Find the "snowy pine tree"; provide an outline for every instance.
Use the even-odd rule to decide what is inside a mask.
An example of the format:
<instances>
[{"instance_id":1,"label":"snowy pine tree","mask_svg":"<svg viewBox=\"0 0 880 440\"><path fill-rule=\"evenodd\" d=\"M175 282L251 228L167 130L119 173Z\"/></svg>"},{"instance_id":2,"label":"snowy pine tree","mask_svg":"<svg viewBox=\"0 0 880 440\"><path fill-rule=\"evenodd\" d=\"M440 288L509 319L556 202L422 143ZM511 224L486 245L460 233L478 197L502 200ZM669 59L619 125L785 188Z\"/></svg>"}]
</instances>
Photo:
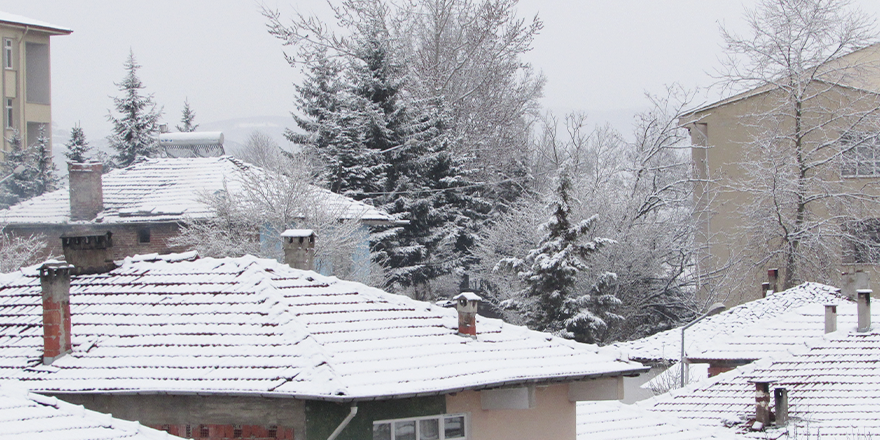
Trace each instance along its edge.
<instances>
[{"instance_id":1,"label":"snowy pine tree","mask_svg":"<svg viewBox=\"0 0 880 440\"><path fill-rule=\"evenodd\" d=\"M185 100L181 121L183 125L177 125L176 128L179 132L194 132L198 128L199 124L194 124L195 113L191 109L188 103L188 100Z\"/></svg>"},{"instance_id":2,"label":"snowy pine tree","mask_svg":"<svg viewBox=\"0 0 880 440\"><path fill-rule=\"evenodd\" d=\"M50 140L45 134L45 125L40 125L36 141L32 147L32 153L33 167L35 172L34 177L34 191L33 196L38 196L55 189L58 181L57 171L52 156L51 151Z\"/></svg>"},{"instance_id":3,"label":"snowy pine tree","mask_svg":"<svg viewBox=\"0 0 880 440\"><path fill-rule=\"evenodd\" d=\"M30 150L23 147L20 134L16 129L8 140L11 149L6 152L2 166L3 178L9 176L3 183L2 204L4 208L35 196L36 191L35 180L36 171L34 165L33 155Z\"/></svg>"},{"instance_id":4,"label":"snowy pine tree","mask_svg":"<svg viewBox=\"0 0 880 440\"><path fill-rule=\"evenodd\" d=\"M69 161L77 163L89 161L88 154L91 148L86 140L83 129L78 124L71 129L70 139L66 145L67 150L65 154Z\"/></svg>"},{"instance_id":5,"label":"snowy pine tree","mask_svg":"<svg viewBox=\"0 0 880 440\"><path fill-rule=\"evenodd\" d=\"M620 303L611 292L616 276L610 273L602 275L586 295L577 292L578 273L589 269L585 261L594 255L611 240L600 238L587 239L598 218L594 216L575 224L571 223L572 208L571 203L572 182L567 172L563 171L558 178L554 199L550 203L551 219L540 227L546 233L539 246L529 252L524 259L511 257L501 260L497 267L516 271L525 288L519 292L519 299L511 304L523 313L529 327L536 330L552 332L560 336L590 343L600 342L609 325L620 318L612 309Z\"/></svg>"},{"instance_id":6,"label":"snowy pine tree","mask_svg":"<svg viewBox=\"0 0 880 440\"><path fill-rule=\"evenodd\" d=\"M144 86L137 75L137 71L141 66L136 63L133 52L131 52L125 64L127 74L121 83L116 83L122 93L121 97L113 98L116 110L121 115L118 119L111 114L107 118L113 125L113 132L108 138L110 145L117 153L113 158L118 167L125 167L133 163L138 156L150 156L155 148L158 129L158 122L161 112L152 101L152 95L142 95L141 90Z\"/></svg>"}]
</instances>

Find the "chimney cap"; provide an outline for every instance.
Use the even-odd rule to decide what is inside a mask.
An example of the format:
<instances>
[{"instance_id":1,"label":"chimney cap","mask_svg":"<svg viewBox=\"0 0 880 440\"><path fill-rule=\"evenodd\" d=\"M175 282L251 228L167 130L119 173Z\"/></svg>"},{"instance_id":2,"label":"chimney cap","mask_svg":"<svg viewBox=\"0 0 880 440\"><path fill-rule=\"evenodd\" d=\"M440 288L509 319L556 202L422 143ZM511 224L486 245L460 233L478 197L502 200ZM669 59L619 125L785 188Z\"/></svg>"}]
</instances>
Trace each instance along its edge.
<instances>
[{"instance_id":1,"label":"chimney cap","mask_svg":"<svg viewBox=\"0 0 880 440\"><path fill-rule=\"evenodd\" d=\"M281 233L281 237L291 237L295 238L304 237L317 236L313 229L288 229Z\"/></svg>"},{"instance_id":2,"label":"chimney cap","mask_svg":"<svg viewBox=\"0 0 880 440\"><path fill-rule=\"evenodd\" d=\"M458 295L452 298L454 300L458 300L462 298L468 301L482 301L482 298L478 295L472 292L463 292Z\"/></svg>"}]
</instances>

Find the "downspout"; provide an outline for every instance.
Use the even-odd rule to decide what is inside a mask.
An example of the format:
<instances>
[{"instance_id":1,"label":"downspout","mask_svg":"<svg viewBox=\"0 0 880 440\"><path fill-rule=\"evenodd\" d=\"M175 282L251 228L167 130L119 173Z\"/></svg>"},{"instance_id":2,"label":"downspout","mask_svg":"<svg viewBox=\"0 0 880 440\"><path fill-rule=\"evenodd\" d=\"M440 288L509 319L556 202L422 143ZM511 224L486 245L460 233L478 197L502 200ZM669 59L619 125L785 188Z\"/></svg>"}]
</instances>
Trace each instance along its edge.
<instances>
[{"instance_id":1,"label":"downspout","mask_svg":"<svg viewBox=\"0 0 880 440\"><path fill-rule=\"evenodd\" d=\"M354 418L358 411L356 404L352 404L350 409L350 413L346 417L327 439L329 440L335 440L338 436L350 422Z\"/></svg>"},{"instance_id":2,"label":"downspout","mask_svg":"<svg viewBox=\"0 0 880 440\"><path fill-rule=\"evenodd\" d=\"M26 150L27 144L26 138L27 134L26 109L26 68L25 64L26 58L26 44L25 39L30 29L29 25L25 25L23 34L18 41L19 50L18 52L19 58L15 61L19 64L15 67L17 71L16 92L16 97L18 101L19 110L18 115L18 128L22 143L22 148ZM4 76L6 74L4 65Z\"/></svg>"}]
</instances>

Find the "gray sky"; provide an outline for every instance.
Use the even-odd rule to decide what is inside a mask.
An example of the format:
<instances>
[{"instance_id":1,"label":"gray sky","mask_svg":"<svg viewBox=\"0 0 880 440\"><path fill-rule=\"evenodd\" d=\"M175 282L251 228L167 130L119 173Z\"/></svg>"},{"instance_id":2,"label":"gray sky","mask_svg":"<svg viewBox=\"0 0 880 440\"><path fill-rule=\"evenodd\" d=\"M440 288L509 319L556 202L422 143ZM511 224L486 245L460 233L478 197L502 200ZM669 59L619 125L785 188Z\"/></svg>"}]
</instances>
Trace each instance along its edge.
<instances>
[{"instance_id":1,"label":"gray sky","mask_svg":"<svg viewBox=\"0 0 880 440\"><path fill-rule=\"evenodd\" d=\"M70 28L73 34L52 38L53 119L58 129L65 131L79 121L90 138L105 136L111 128L106 118L117 90L113 83L123 79L123 64L131 48L142 67L140 77L157 102L164 107L165 118L172 126L178 122L184 99L189 99L200 123L259 116L287 116L293 107L293 85L299 74L283 60L281 43L268 35L257 3L249 0L0 0L0 10ZM743 4L752 5L755 0L520 0L519 15L530 18L538 13L545 26L527 60L543 72L548 80L542 105L556 112L585 111L596 121L606 118L625 122L634 110L645 106L644 92L661 93L665 85L677 82L688 88L708 86L722 48L718 23L740 29ZM326 11L322 0L266 0L266 4L284 11ZM854 3L875 16L880 12L880 1L859 0Z\"/></svg>"}]
</instances>

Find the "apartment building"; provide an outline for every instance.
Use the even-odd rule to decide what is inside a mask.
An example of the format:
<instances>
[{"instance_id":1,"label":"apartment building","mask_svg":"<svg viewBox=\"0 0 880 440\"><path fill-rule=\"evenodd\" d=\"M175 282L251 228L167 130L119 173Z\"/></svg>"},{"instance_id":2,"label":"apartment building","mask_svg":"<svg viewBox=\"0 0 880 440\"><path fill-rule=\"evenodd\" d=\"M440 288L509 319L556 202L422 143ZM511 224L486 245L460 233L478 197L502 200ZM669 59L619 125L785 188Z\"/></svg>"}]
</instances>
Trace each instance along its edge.
<instances>
[{"instance_id":1,"label":"apartment building","mask_svg":"<svg viewBox=\"0 0 880 440\"><path fill-rule=\"evenodd\" d=\"M51 132L51 86L50 63L50 37L70 34L72 30L24 17L0 11L0 47L2 47L2 64L3 76L1 84L3 96L3 115L4 137L2 144L4 153L10 148L8 140L16 130L20 133L24 145L31 145L39 135L40 126L44 126L48 136Z\"/></svg>"},{"instance_id":2,"label":"apartment building","mask_svg":"<svg viewBox=\"0 0 880 440\"><path fill-rule=\"evenodd\" d=\"M863 270L874 280L880 279L880 207L880 45L875 44L805 70L801 76L784 76L715 103L707 104L684 115L678 122L690 131L695 181L694 202L697 209L697 240L705 251L699 267L702 295L733 305L763 297L767 271L779 268L780 291L806 281L842 286L842 274Z\"/></svg>"}]
</instances>

